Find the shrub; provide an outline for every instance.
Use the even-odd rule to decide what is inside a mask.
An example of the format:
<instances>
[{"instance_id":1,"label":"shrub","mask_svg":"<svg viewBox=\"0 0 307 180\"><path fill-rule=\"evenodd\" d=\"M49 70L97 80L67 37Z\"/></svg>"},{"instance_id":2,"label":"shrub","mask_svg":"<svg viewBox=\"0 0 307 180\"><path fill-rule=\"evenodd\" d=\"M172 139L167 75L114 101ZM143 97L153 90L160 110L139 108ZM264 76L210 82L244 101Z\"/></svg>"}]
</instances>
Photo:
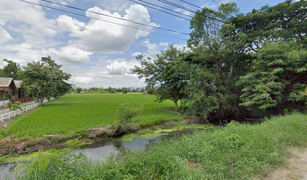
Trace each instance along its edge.
<instances>
[{"instance_id":1,"label":"shrub","mask_svg":"<svg viewBox=\"0 0 307 180\"><path fill-rule=\"evenodd\" d=\"M11 111L12 107L12 102L7 102L6 104L8 109L9 108Z\"/></svg>"},{"instance_id":2,"label":"shrub","mask_svg":"<svg viewBox=\"0 0 307 180\"><path fill-rule=\"evenodd\" d=\"M16 111L19 109L22 110L22 108L20 106L20 102L18 101L16 101L16 103L11 105L11 110Z\"/></svg>"},{"instance_id":3,"label":"shrub","mask_svg":"<svg viewBox=\"0 0 307 180\"><path fill-rule=\"evenodd\" d=\"M127 94L128 90L128 88L124 87L122 89L123 94Z\"/></svg>"},{"instance_id":4,"label":"shrub","mask_svg":"<svg viewBox=\"0 0 307 180\"><path fill-rule=\"evenodd\" d=\"M118 110L117 117L118 120L120 124L130 123L132 118L135 117L140 110L140 109L129 107L129 104L127 103L122 103L119 108Z\"/></svg>"}]
</instances>

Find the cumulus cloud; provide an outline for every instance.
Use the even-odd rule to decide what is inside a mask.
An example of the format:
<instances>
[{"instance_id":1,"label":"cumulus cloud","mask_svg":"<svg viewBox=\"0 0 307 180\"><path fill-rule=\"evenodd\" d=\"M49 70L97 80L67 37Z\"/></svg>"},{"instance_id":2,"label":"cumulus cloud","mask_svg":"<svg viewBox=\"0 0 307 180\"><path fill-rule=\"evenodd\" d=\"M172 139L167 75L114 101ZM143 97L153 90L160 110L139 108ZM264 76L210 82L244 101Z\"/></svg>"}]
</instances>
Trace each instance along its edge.
<instances>
[{"instance_id":1,"label":"cumulus cloud","mask_svg":"<svg viewBox=\"0 0 307 180\"><path fill-rule=\"evenodd\" d=\"M142 54L141 52L135 52L131 55L134 57Z\"/></svg>"},{"instance_id":2,"label":"cumulus cloud","mask_svg":"<svg viewBox=\"0 0 307 180\"><path fill-rule=\"evenodd\" d=\"M151 55L155 55L159 53L158 46L156 43L150 43L149 39L145 39L147 40L141 42L142 45L147 47L148 49L148 53Z\"/></svg>"},{"instance_id":3,"label":"cumulus cloud","mask_svg":"<svg viewBox=\"0 0 307 180\"><path fill-rule=\"evenodd\" d=\"M58 53L57 54L58 58L60 58L62 60L75 63L81 63L88 62L90 58L90 54L91 55L94 53L84 51L80 49L74 45L70 45L68 46L62 47Z\"/></svg>"},{"instance_id":4,"label":"cumulus cloud","mask_svg":"<svg viewBox=\"0 0 307 180\"><path fill-rule=\"evenodd\" d=\"M116 61L111 64L107 65L106 67L111 75L114 74L118 75L129 74L131 73L131 70L129 69L133 68L133 65L129 64L126 63L128 62L120 62Z\"/></svg>"},{"instance_id":5,"label":"cumulus cloud","mask_svg":"<svg viewBox=\"0 0 307 180\"><path fill-rule=\"evenodd\" d=\"M110 54L120 54L127 50L131 44L133 44L134 40L139 38L140 36L145 37L149 35L152 28L117 19L112 18L108 16L111 16L128 20L135 21L140 23L154 25L154 26L159 26L153 23L150 23L150 17L148 13L147 9L140 5L132 5L124 12L127 13L123 16L116 12L112 13L108 11L95 7L91 8L87 10L86 15L92 19L86 24L79 21L70 17L63 15L58 18L57 22L63 31L69 32L71 37L78 38L71 43L76 44L79 48L85 51L96 52ZM132 26L143 29L143 30L131 28L126 26ZM108 23L113 22L125 25L123 26L116 24ZM99 13L107 15L107 16L92 13L93 12Z\"/></svg>"},{"instance_id":6,"label":"cumulus cloud","mask_svg":"<svg viewBox=\"0 0 307 180\"><path fill-rule=\"evenodd\" d=\"M85 83L89 83L93 81L94 80L90 77L86 77L76 76L78 77L73 77L71 80L72 82L84 84Z\"/></svg>"},{"instance_id":7,"label":"cumulus cloud","mask_svg":"<svg viewBox=\"0 0 307 180\"><path fill-rule=\"evenodd\" d=\"M73 78L69 82L74 84L78 87L88 87L87 83L92 82L92 87L102 87L106 88L110 86L115 87L145 87L144 79L138 79L137 74L131 74L131 69L136 65L140 65L136 60L116 59L112 59L104 58L97 62L93 63L88 67L73 66L67 67L63 67L65 71L71 72ZM85 78L79 78L81 77L87 77ZM87 78L87 81L83 80Z\"/></svg>"}]
</instances>

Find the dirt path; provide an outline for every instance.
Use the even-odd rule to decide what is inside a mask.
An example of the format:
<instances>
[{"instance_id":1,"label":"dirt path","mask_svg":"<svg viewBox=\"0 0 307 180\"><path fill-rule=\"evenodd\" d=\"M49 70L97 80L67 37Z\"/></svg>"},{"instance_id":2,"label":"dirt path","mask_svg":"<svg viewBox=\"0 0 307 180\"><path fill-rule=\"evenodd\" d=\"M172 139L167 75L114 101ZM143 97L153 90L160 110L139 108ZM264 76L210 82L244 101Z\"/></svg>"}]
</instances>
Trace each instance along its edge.
<instances>
[{"instance_id":1,"label":"dirt path","mask_svg":"<svg viewBox=\"0 0 307 180\"><path fill-rule=\"evenodd\" d=\"M278 169L271 174L271 176L263 178L263 179L268 180L307 180L307 148L306 148L302 150L298 149L294 149L290 150L293 156L291 158L287 159L288 163L288 166L285 168Z\"/></svg>"}]
</instances>

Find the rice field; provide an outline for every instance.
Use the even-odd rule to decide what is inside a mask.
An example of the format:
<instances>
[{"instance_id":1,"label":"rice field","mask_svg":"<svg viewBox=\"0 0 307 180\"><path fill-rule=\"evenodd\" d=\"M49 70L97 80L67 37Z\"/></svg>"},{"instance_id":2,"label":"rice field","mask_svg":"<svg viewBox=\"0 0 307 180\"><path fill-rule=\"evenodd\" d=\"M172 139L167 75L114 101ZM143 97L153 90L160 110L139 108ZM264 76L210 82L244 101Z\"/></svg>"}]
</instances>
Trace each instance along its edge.
<instances>
[{"instance_id":1,"label":"rice field","mask_svg":"<svg viewBox=\"0 0 307 180\"><path fill-rule=\"evenodd\" d=\"M166 101L159 103L154 102L156 96L140 94L70 94L72 95L67 95L44 105L32 113L21 117L16 120L8 127L0 130L0 138L13 135L18 138L27 135L34 137L40 137L41 135L56 134L64 134L70 136L79 131L83 131L94 126L105 126L117 121L116 114L117 116L117 110L120 104L124 103L129 103L131 107L143 107L136 117L134 118L132 122L138 124L143 127L162 122L173 120L178 120L182 118L179 114L164 111L163 109L173 108L175 107L174 103L170 101Z\"/></svg>"}]
</instances>

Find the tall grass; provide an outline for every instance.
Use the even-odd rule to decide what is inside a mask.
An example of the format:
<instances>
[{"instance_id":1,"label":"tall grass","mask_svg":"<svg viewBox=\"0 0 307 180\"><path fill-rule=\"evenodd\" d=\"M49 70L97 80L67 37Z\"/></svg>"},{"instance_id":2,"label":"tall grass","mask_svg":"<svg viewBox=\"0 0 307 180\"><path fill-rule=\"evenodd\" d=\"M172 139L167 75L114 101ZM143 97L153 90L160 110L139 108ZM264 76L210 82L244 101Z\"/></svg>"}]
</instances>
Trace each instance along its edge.
<instances>
[{"instance_id":1,"label":"tall grass","mask_svg":"<svg viewBox=\"0 0 307 180\"><path fill-rule=\"evenodd\" d=\"M133 107L138 107L143 106L143 110L133 119L133 123L139 124L141 126L146 126L165 121L181 119L181 116L177 114L167 112L160 109L173 108L175 104L170 101L166 101L162 103L154 103L155 97L150 95L138 94L73 94L71 95L67 95L57 100L46 104L42 107L40 107L32 113L21 117L14 121L10 126L3 130L0 130L0 136L7 136L14 135L17 137L28 135L32 137L37 137L48 134L59 134L72 135L78 131L83 131L94 126L102 126L110 124L117 121L116 112L120 104L124 102L128 103Z\"/></svg>"},{"instance_id":2,"label":"tall grass","mask_svg":"<svg viewBox=\"0 0 307 180\"><path fill-rule=\"evenodd\" d=\"M60 163L54 166L54 162L59 162L59 158L55 159L50 158L43 172L39 166L29 166L23 177L22 175L17 179L124 179L249 179L266 175L274 168L281 166L285 161L289 154L287 150L290 147L303 147L307 145L307 116L303 114L293 114L282 117L281 116L275 117L260 124L248 125L250 124L239 124L233 123L227 126L214 131L198 131L188 136L184 136L178 139L172 139L158 143L151 147L145 150L129 151L122 157L118 159L110 158L105 162L95 162L90 165L88 161L71 157L69 165L66 162L68 158L61 158Z\"/></svg>"}]
</instances>

